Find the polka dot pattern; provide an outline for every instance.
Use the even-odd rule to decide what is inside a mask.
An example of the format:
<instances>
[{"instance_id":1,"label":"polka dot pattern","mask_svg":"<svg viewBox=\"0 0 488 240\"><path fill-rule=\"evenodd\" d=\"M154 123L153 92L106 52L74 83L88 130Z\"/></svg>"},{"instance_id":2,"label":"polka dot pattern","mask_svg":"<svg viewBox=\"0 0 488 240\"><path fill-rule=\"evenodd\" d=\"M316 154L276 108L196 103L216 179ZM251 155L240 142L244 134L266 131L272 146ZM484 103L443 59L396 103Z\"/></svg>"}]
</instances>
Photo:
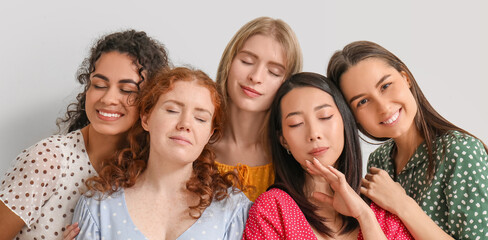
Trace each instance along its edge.
<instances>
[{"instance_id":1,"label":"polka dot pattern","mask_svg":"<svg viewBox=\"0 0 488 240\"><path fill-rule=\"evenodd\" d=\"M132 221L128 212L123 189L107 197L103 198L99 192L90 198L82 195L76 207L73 222L79 222L80 232L77 239L148 239L137 228ZM252 204L242 192L233 192L229 188L230 197L220 201L213 201L210 206L206 208L199 219L188 229L176 239L182 240L193 239L202 239L241 240L249 209Z\"/></svg>"},{"instance_id":2,"label":"polka dot pattern","mask_svg":"<svg viewBox=\"0 0 488 240\"><path fill-rule=\"evenodd\" d=\"M55 135L42 140L24 151L12 162L12 166L6 173L0 185L0 200L22 219L26 224L14 239L60 239L65 226L70 223L76 203L79 198L85 179L95 175L96 173L89 161L80 130L63 135Z\"/></svg>"},{"instance_id":3,"label":"polka dot pattern","mask_svg":"<svg viewBox=\"0 0 488 240\"><path fill-rule=\"evenodd\" d=\"M258 239L317 239L311 227L296 202L285 192L277 188L273 188L260 195L249 211L249 215L244 232L244 239L254 240ZM413 239L405 227L401 222L398 217L382 209L373 203L371 206L381 227L388 239L407 240ZM363 239L360 231L357 239Z\"/></svg>"},{"instance_id":4,"label":"polka dot pattern","mask_svg":"<svg viewBox=\"0 0 488 240\"><path fill-rule=\"evenodd\" d=\"M481 142L474 137L453 131L437 138L434 142L436 147L433 152L436 159L436 168L433 180L429 182L426 173L428 164L426 144L420 145L403 170L395 177L394 163L391 154L395 142L390 140L372 153L368 163L368 167L376 167L386 170L390 176L402 185L408 195L412 197L434 222L442 229L456 239L488 239L488 156Z\"/></svg>"}]
</instances>

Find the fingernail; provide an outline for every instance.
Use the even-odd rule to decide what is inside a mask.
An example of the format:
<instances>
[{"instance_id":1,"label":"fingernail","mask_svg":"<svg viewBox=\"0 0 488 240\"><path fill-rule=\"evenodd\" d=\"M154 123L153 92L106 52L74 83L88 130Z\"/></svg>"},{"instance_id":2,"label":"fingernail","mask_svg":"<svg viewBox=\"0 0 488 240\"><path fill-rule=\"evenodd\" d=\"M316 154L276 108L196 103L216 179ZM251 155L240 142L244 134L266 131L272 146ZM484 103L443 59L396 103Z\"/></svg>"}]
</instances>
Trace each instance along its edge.
<instances>
[{"instance_id":1,"label":"fingernail","mask_svg":"<svg viewBox=\"0 0 488 240\"><path fill-rule=\"evenodd\" d=\"M312 164L309 160L305 160L307 164Z\"/></svg>"}]
</instances>

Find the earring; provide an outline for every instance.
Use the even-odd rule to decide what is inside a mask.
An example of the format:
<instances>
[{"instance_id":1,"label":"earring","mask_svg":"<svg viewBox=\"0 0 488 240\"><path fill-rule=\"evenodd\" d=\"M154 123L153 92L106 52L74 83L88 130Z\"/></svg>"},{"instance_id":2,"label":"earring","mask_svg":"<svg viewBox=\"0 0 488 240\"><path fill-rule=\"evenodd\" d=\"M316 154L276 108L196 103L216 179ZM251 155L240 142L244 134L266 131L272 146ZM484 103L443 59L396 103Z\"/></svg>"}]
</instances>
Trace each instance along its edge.
<instances>
[{"instance_id":1,"label":"earring","mask_svg":"<svg viewBox=\"0 0 488 240\"><path fill-rule=\"evenodd\" d=\"M286 148L286 150L289 156L290 154L291 156L291 151L290 153L289 149Z\"/></svg>"}]
</instances>

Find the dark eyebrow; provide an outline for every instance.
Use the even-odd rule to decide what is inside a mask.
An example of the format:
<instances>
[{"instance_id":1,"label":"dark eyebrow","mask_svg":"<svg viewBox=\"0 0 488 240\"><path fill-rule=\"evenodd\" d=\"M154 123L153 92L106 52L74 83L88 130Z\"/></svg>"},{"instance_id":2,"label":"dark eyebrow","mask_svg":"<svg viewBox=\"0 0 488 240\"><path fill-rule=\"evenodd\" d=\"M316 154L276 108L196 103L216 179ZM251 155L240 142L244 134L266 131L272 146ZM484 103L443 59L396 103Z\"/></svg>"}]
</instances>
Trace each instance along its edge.
<instances>
[{"instance_id":1,"label":"dark eyebrow","mask_svg":"<svg viewBox=\"0 0 488 240\"><path fill-rule=\"evenodd\" d=\"M258 59L260 58L255 54L249 51L245 50L242 50L238 53L244 53L250 55L255 58ZM271 61L270 60L270 64L275 65L284 69L286 69L283 65L277 62Z\"/></svg>"},{"instance_id":2,"label":"dark eyebrow","mask_svg":"<svg viewBox=\"0 0 488 240\"><path fill-rule=\"evenodd\" d=\"M384 76L376 83L375 87L378 88L385 80L391 76L391 74L388 74ZM360 94L358 95L357 95L353 97L349 100L349 104L350 104L357 99L365 95L366 94Z\"/></svg>"},{"instance_id":3,"label":"dark eyebrow","mask_svg":"<svg viewBox=\"0 0 488 240\"><path fill-rule=\"evenodd\" d=\"M333 107L329 104L324 104L316 107L314 107L314 111L317 111L323 108L329 107ZM301 111L295 111L297 112L292 112L286 115L285 119L292 116L297 115L303 114L303 112Z\"/></svg>"}]
</instances>

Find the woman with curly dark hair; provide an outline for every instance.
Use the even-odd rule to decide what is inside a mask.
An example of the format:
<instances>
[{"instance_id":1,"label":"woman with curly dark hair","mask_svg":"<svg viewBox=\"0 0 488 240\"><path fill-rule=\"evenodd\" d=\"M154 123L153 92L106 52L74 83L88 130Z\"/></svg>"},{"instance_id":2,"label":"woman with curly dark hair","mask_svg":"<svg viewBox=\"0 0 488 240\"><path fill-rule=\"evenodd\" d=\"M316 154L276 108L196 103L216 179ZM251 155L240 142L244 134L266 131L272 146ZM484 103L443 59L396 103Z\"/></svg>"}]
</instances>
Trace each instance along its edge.
<instances>
[{"instance_id":1,"label":"woman with curly dark hair","mask_svg":"<svg viewBox=\"0 0 488 240\"><path fill-rule=\"evenodd\" d=\"M213 81L202 71L185 68L177 68L160 72L138 97L137 102L141 117L131 129L128 136L130 146L120 151L114 161L107 161L98 177L91 178L86 182L91 191L85 196L81 197L76 207L73 222L79 222L79 239L116 239L120 236L132 239L202 239L241 239L248 211L251 203L243 193L233 188L233 183L237 183L237 176L233 171L221 176L214 161L215 155L209 148L209 141L214 142L221 136L223 116L221 95Z\"/></svg>"},{"instance_id":2,"label":"woman with curly dark hair","mask_svg":"<svg viewBox=\"0 0 488 240\"><path fill-rule=\"evenodd\" d=\"M130 30L106 35L99 39L92 48L89 56L80 67L77 80L84 86L84 90L77 97L77 101L68 107L66 118L58 121L58 124L66 124L68 133L49 137L24 150L17 158L3 180L0 187L0 239L34 239L57 239L61 237L66 225L70 223L76 203L80 196L85 180L96 175L100 171L103 161L110 158L117 150L127 145L126 135L129 129L138 119L139 114L133 102L140 88L160 69L169 65L167 55L163 45L142 32Z\"/></svg>"}]
</instances>

